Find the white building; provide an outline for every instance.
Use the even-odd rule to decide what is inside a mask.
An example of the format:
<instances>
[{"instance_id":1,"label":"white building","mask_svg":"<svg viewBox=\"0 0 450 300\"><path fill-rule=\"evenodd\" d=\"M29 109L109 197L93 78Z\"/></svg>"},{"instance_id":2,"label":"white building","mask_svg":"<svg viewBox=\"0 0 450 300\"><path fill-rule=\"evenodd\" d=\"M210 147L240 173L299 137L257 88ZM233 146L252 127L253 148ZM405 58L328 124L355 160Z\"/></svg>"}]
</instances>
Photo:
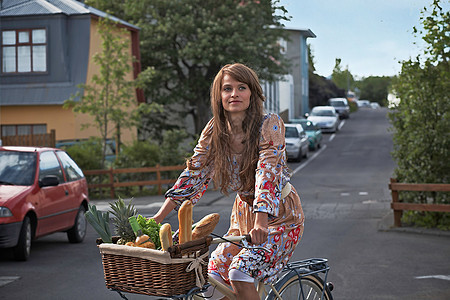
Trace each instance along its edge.
<instances>
[{"instance_id":1,"label":"white building","mask_svg":"<svg viewBox=\"0 0 450 300\"><path fill-rule=\"evenodd\" d=\"M310 29L299 29L285 28L289 33L289 40L280 42L284 49L284 53L291 62L291 68L289 74L284 77L284 80L270 84L266 83L261 83L266 97L265 108L267 112L271 112L279 114L286 123L290 119L297 118L301 118L304 114L309 112L309 81L308 70L309 66L308 55L308 50L306 40L308 38L315 38L316 36Z\"/></svg>"}]
</instances>

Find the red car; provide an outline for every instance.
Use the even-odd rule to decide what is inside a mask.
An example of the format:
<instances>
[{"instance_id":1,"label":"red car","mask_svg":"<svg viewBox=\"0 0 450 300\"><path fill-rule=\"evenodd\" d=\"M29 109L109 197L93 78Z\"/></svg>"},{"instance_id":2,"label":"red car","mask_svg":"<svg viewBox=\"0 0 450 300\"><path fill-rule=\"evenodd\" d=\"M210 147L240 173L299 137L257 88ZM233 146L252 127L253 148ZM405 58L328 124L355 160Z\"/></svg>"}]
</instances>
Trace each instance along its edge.
<instances>
[{"instance_id":1,"label":"red car","mask_svg":"<svg viewBox=\"0 0 450 300\"><path fill-rule=\"evenodd\" d=\"M73 243L82 242L86 234L86 224L85 213L89 200L87 182L81 170L65 151L52 148L28 147L0 147L0 248L13 248L14 257L18 260L27 260L30 254L32 239L56 232L67 232L68 240Z\"/></svg>"}]
</instances>

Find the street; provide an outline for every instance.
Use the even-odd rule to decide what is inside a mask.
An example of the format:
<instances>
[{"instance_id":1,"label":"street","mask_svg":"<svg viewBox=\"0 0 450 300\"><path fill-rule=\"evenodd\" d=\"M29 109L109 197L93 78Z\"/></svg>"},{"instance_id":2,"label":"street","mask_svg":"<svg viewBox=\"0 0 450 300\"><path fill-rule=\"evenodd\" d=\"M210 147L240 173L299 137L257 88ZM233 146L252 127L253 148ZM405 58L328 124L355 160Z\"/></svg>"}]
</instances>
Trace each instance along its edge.
<instances>
[{"instance_id":1,"label":"street","mask_svg":"<svg viewBox=\"0 0 450 300\"><path fill-rule=\"evenodd\" d=\"M333 299L450 299L450 234L438 231L406 230L394 230L389 227L394 223L390 207L391 196L388 188L389 178L393 176L395 165L391 158L392 144L385 107L377 110L361 109L344 122L337 134L325 134L322 149L310 153L308 158L296 163L290 163L292 174L291 182L300 195L306 219L304 235L292 259L297 260L312 257L328 257L331 268L328 280L334 283ZM0 299L120 299L119 295L105 288L100 254L95 243L98 234L88 225L88 234L82 244L69 244L65 233L58 233L36 240L32 246L30 259L26 262L15 262L8 250L0 250ZM214 233L223 234L228 227L228 220L234 195L224 196L210 189L194 208L194 221L211 212L220 212L221 219ZM132 200L141 215L151 216L164 200L163 196L137 198ZM178 224L176 213L171 213L165 221L176 228ZM154 298L140 295L127 294L128 299L149 299ZM109 204L105 201L92 201L102 209L107 209Z\"/></svg>"}]
</instances>

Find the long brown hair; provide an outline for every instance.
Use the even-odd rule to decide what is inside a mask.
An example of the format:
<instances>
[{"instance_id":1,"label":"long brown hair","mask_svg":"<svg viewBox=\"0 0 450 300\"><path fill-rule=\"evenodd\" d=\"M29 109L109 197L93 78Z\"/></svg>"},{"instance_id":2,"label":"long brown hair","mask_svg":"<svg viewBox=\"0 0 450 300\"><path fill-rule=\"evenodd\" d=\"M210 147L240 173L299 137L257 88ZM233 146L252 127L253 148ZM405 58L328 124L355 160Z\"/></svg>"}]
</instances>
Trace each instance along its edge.
<instances>
[{"instance_id":1,"label":"long brown hair","mask_svg":"<svg viewBox=\"0 0 450 300\"><path fill-rule=\"evenodd\" d=\"M227 194L231 176L231 143L230 139L231 133L228 126L229 118L227 111L225 111L222 105L221 93L223 80L226 73L237 81L247 84L251 92L250 103L245 115L242 125L244 134L244 138L242 142L245 145L240 164L240 174L241 188L246 191L254 191L255 179L255 175L259 153L259 148L260 128L264 112L263 103L265 99L257 74L251 69L243 64L236 63L226 65L218 72L212 84L210 93L211 107L213 114L213 128L211 150L208 156L208 161L214 161L214 173L213 180L216 186L220 186L221 192Z\"/></svg>"}]
</instances>

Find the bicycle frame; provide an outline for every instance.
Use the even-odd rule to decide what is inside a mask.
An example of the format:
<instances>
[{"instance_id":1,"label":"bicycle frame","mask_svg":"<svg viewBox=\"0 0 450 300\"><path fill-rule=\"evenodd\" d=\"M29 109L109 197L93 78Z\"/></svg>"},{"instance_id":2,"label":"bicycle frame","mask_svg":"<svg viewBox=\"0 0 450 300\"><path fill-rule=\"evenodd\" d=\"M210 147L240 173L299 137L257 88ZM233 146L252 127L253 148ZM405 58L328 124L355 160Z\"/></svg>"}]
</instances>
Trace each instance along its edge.
<instances>
[{"instance_id":1,"label":"bicycle frame","mask_svg":"<svg viewBox=\"0 0 450 300\"><path fill-rule=\"evenodd\" d=\"M321 299L324 299L325 287L329 269L326 259L320 258L312 258L290 263L283 269L284 274L277 282L281 282L286 277L291 276L294 272L298 278L319 273L325 273L324 278L324 287L322 291ZM260 299L264 299L264 297L269 295L272 292L277 300L283 300L274 284L265 284L259 281L256 286ZM211 285L229 299L231 300L235 300L236 298L231 287L218 281L209 275L208 280ZM224 242L240 242L246 238L242 236L230 236L225 239L220 237L212 240L211 244L216 244ZM193 299L198 300L202 300L204 298L194 294ZM304 299L302 284L300 286L302 296ZM266 286L271 289L268 291L266 290ZM261 247L254 247L257 249ZM290 300L289 298L284 300Z\"/></svg>"},{"instance_id":2,"label":"bicycle frame","mask_svg":"<svg viewBox=\"0 0 450 300\"><path fill-rule=\"evenodd\" d=\"M318 258L310 258L312 259L307 259L290 263L282 270L286 273L276 282L281 282L286 277L291 277L293 272L300 280L302 277L319 273L324 273L324 285L326 284L329 268L328 264L326 259ZM266 296L272 291L275 296L277 300L283 300L276 287L272 284L265 284L261 282L257 282L257 291L259 295L260 299L262 299ZM235 300L236 298L234 294L232 289L228 286L218 281L212 277L209 277L208 282L220 292L231 300ZM305 298L302 285L300 285L301 293L302 297ZM194 296L194 300L200 300L205 298L198 296ZM324 297L325 291L325 285L322 291L321 299L325 298ZM271 288L268 292L266 288L267 287ZM291 300L289 299L283 299L286 300Z\"/></svg>"}]
</instances>

